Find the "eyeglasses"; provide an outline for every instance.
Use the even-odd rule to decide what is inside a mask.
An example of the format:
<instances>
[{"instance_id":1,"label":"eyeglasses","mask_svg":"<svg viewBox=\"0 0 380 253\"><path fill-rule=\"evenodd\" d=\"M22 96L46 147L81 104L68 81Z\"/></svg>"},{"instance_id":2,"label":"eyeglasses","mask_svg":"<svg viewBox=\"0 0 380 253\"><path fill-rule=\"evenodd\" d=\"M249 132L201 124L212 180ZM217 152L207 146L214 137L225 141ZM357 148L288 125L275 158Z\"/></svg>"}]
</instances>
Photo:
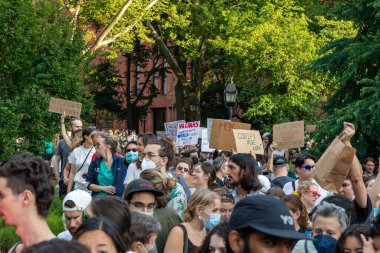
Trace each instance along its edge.
<instances>
[{"instance_id":1,"label":"eyeglasses","mask_svg":"<svg viewBox=\"0 0 380 253\"><path fill-rule=\"evenodd\" d=\"M314 196L312 197L316 197L319 198L321 196L317 191L311 190L305 190L305 192L310 193Z\"/></svg>"},{"instance_id":2,"label":"eyeglasses","mask_svg":"<svg viewBox=\"0 0 380 253\"><path fill-rule=\"evenodd\" d=\"M145 210L145 208L149 210L152 210L156 208L157 204L155 203L151 203L147 204L147 205L141 202L128 202L131 204L135 206L135 208L136 208L140 210Z\"/></svg>"},{"instance_id":3,"label":"eyeglasses","mask_svg":"<svg viewBox=\"0 0 380 253\"><path fill-rule=\"evenodd\" d=\"M145 155L144 153L145 158L149 160L151 160L151 158L158 157L160 156L155 154L150 153L146 153Z\"/></svg>"},{"instance_id":4,"label":"eyeglasses","mask_svg":"<svg viewBox=\"0 0 380 253\"><path fill-rule=\"evenodd\" d=\"M177 166L176 169L180 171L184 170L184 172L188 172L190 170L188 168L180 166Z\"/></svg>"},{"instance_id":5,"label":"eyeglasses","mask_svg":"<svg viewBox=\"0 0 380 253\"><path fill-rule=\"evenodd\" d=\"M131 151L136 152L139 150L135 148L131 148L133 149L126 149L126 152L130 152Z\"/></svg>"},{"instance_id":6,"label":"eyeglasses","mask_svg":"<svg viewBox=\"0 0 380 253\"><path fill-rule=\"evenodd\" d=\"M302 169L309 170L309 171L313 169L315 166L316 165L306 165L302 166Z\"/></svg>"},{"instance_id":7,"label":"eyeglasses","mask_svg":"<svg viewBox=\"0 0 380 253\"><path fill-rule=\"evenodd\" d=\"M220 194L221 201L226 202L230 202L234 203L234 198L232 194L225 193L221 193L223 194Z\"/></svg>"}]
</instances>

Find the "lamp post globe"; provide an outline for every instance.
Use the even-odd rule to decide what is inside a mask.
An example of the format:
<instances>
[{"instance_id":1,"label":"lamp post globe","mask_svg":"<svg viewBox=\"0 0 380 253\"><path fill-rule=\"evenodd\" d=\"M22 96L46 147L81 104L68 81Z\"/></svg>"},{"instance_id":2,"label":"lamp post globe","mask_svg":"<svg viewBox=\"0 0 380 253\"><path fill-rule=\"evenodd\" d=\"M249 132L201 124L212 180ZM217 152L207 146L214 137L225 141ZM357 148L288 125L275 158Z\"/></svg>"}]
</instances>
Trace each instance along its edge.
<instances>
[{"instance_id":1,"label":"lamp post globe","mask_svg":"<svg viewBox=\"0 0 380 253\"><path fill-rule=\"evenodd\" d=\"M233 82L232 77L231 80L227 85L224 91L224 99L226 108L230 109L229 110L229 119L232 119L232 116L233 110L236 106L236 101L238 92L234 83Z\"/></svg>"}]
</instances>

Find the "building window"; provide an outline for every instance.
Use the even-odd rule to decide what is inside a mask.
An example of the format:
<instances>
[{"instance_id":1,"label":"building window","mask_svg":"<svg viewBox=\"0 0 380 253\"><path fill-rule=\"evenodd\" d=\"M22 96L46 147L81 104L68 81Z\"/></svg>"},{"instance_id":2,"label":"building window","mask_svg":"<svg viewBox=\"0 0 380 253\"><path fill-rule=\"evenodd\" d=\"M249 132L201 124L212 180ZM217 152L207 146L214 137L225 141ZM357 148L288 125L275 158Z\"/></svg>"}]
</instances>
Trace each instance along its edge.
<instances>
[{"instance_id":1,"label":"building window","mask_svg":"<svg viewBox=\"0 0 380 253\"><path fill-rule=\"evenodd\" d=\"M156 132L157 131L164 131L164 124L166 121L166 108L152 108L154 122L153 120L153 130L155 134Z\"/></svg>"}]
</instances>

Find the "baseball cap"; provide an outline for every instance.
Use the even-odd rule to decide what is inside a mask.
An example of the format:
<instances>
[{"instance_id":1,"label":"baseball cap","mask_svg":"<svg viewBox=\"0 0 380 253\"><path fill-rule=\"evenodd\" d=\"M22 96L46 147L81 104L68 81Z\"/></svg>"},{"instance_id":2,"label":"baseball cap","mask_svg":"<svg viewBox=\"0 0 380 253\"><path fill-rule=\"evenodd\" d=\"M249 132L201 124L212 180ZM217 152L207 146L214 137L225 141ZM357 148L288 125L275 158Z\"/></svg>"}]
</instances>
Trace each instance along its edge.
<instances>
[{"instance_id":1,"label":"baseball cap","mask_svg":"<svg viewBox=\"0 0 380 253\"><path fill-rule=\"evenodd\" d=\"M92 198L90 194L88 192L81 190L76 190L72 191L66 195L64 199L62 204L63 206L63 211L83 211L90 203ZM74 202L75 206L70 208L64 205L68 201L70 201Z\"/></svg>"},{"instance_id":2,"label":"baseball cap","mask_svg":"<svg viewBox=\"0 0 380 253\"><path fill-rule=\"evenodd\" d=\"M227 229L228 234L231 231L250 227L258 231L272 236L290 239L309 239L306 235L295 231L294 225L294 221L285 203L271 196L261 195L247 197L241 200L236 204L231 216Z\"/></svg>"},{"instance_id":3,"label":"baseball cap","mask_svg":"<svg viewBox=\"0 0 380 253\"><path fill-rule=\"evenodd\" d=\"M276 156L273 160L273 166L281 166L286 165L288 164L288 160L285 157L281 156Z\"/></svg>"},{"instance_id":4,"label":"baseball cap","mask_svg":"<svg viewBox=\"0 0 380 253\"><path fill-rule=\"evenodd\" d=\"M131 194L138 192L150 192L154 194L156 196L162 196L163 194L163 192L154 188L154 186L150 181L143 179L136 179L132 181L131 181L126 188L124 194L124 199L128 199Z\"/></svg>"}]
</instances>

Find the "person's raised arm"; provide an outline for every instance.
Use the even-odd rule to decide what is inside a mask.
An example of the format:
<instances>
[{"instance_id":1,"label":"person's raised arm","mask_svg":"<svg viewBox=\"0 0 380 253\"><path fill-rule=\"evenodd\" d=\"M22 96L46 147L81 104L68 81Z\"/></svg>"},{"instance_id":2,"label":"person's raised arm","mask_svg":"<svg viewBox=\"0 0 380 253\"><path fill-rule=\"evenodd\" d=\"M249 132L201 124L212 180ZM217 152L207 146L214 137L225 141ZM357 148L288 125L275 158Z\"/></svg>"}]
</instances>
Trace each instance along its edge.
<instances>
[{"instance_id":1,"label":"person's raised arm","mask_svg":"<svg viewBox=\"0 0 380 253\"><path fill-rule=\"evenodd\" d=\"M367 190L364 183L362 176L362 167L358 159L355 154L352 164L351 168L348 175L350 179L352 186L356 202L361 208L365 208L367 205ZM344 128L343 135L341 139L346 145L352 147L350 140L355 133L355 126L351 123L345 122L344 124Z\"/></svg>"},{"instance_id":2,"label":"person's raised arm","mask_svg":"<svg viewBox=\"0 0 380 253\"><path fill-rule=\"evenodd\" d=\"M69 148L71 149L72 145L71 141L68 135L67 134L65 126L65 121L66 115L65 111L61 116L61 133L62 137L66 143Z\"/></svg>"},{"instance_id":3,"label":"person's raised arm","mask_svg":"<svg viewBox=\"0 0 380 253\"><path fill-rule=\"evenodd\" d=\"M273 166L274 150L276 150L278 146L276 142L272 142L269 147L269 154L268 161L266 165L266 168L268 172L273 173L274 173Z\"/></svg>"}]
</instances>

